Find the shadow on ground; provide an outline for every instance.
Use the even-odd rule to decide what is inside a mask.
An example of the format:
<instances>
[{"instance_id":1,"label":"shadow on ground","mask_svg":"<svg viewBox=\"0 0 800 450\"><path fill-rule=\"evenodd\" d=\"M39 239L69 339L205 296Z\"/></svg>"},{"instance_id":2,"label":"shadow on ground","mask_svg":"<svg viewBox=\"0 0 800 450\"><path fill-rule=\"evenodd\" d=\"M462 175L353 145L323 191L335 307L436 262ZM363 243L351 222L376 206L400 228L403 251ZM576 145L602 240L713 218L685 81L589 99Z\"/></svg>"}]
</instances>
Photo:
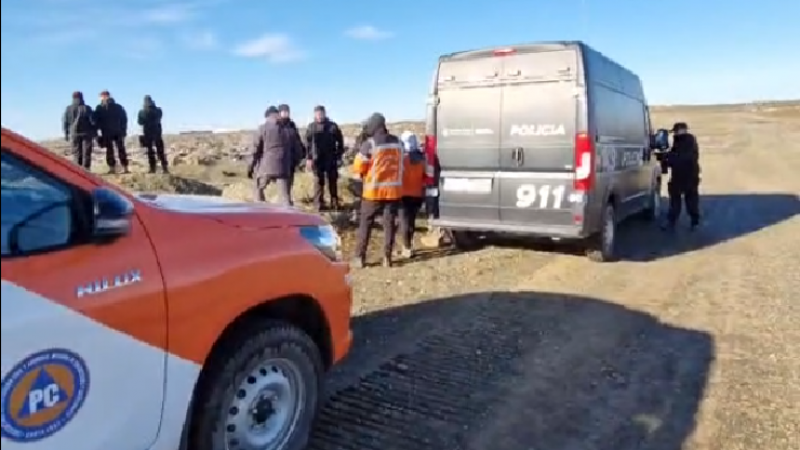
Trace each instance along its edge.
<instances>
[{"instance_id":1,"label":"shadow on ground","mask_svg":"<svg viewBox=\"0 0 800 450\"><path fill-rule=\"evenodd\" d=\"M656 226L648 226L635 221L626 222L621 228L619 252L621 260L645 262L696 251L760 231L765 228L787 221L800 214L800 200L796 194L780 193L759 193L753 194L704 195L701 198L701 211L703 219L703 227L693 232L689 232L688 219L684 213L678 228L673 232L664 232ZM667 201L665 197L662 202L666 206Z\"/></svg>"},{"instance_id":2,"label":"shadow on ground","mask_svg":"<svg viewBox=\"0 0 800 450\"><path fill-rule=\"evenodd\" d=\"M714 356L714 342L708 333L671 326L640 312L597 299L538 292L494 292L452 297L382 311L354 318L355 343L348 360L335 369L329 384L330 394L308 450L338 449L491 450L562 450L585 449L618 450L679 450L692 431Z\"/></svg>"}]
</instances>

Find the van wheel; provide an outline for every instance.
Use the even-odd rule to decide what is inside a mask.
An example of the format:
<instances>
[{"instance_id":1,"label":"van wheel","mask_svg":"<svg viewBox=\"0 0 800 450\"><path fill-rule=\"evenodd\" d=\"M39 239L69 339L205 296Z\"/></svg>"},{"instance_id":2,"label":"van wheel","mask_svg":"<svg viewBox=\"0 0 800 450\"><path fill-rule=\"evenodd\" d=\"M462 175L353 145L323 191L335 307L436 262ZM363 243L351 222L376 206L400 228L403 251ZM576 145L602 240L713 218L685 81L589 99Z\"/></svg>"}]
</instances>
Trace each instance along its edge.
<instances>
[{"instance_id":1,"label":"van wheel","mask_svg":"<svg viewBox=\"0 0 800 450\"><path fill-rule=\"evenodd\" d=\"M474 232L466 231L450 231L452 243L458 251L473 251L478 249L480 245L478 237Z\"/></svg>"},{"instance_id":2,"label":"van wheel","mask_svg":"<svg viewBox=\"0 0 800 450\"><path fill-rule=\"evenodd\" d=\"M613 261L616 257L616 239L617 231L616 212L613 204L609 203L604 207L600 232L589 240L588 246L586 252L587 256L591 261L598 262L608 262Z\"/></svg>"},{"instance_id":3,"label":"van wheel","mask_svg":"<svg viewBox=\"0 0 800 450\"><path fill-rule=\"evenodd\" d=\"M649 193L648 206L642 211L641 216L644 219L648 221L655 221L659 218L661 211L661 184L660 180L655 182Z\"/></svg>"},{"instance_id":4,"label":"van wheel","mask_svg":"<svg viewBox=\"0 0 800 450\"><path fill-rule=\"evenodd\" d=\"M324 369L319 349L308 335L298 328L277 321L255 321L246 326L216 352L198 386L196 408L193 415L189 448L200 450L302 450L307 445L314 420L319 409Z\"/></svg>"}]
</instances>

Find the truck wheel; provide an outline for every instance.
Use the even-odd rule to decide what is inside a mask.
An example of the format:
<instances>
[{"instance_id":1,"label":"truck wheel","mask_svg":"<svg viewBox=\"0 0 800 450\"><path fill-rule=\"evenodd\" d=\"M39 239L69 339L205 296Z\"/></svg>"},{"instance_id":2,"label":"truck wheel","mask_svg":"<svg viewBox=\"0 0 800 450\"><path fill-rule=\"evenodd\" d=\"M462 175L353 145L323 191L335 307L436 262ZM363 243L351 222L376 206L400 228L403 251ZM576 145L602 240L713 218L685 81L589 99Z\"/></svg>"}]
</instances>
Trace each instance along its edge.
<instances>
[{"instance_id":1,"label":"truck wheel","mask_svg":"<svg viewBox=\"0 0 800 450\"><path fill-rule=\"evenodd\" d=\"M659 218L661 211L661 182L657 180L649 193L648 206L642 212L641 217L648 221L655 221Z\"/></svg>"},{"instance_id":2,"label":"truck wheel","mask_svg":"<svg viewBox=\"0 0 800 450\"><path fill-rule=\"evenodd\" d=\"M204 375L199 386L197 404L192 422L192 437L189 448L200 450L301 450L306 447L320 403L324 371L319 349L308 335L298 328L276 321L259 321L252 323L227 342Z\"/></svg>"},{"instance_id":3,"label":"truck wheel","mask_svg":"<svg viewBox=\"0 0 800 450\"><path fill-rule=\"evenodd\" d=\"M450 231L452 243L457 250L462 251L471 251L479 249L480 243L478 237L475 233L468 231Z\"/></svg>"},{"instance_id":4,"label":"truck wheel","mask_svg":"<svg viewBox=\"0 0 800 450\"><path fill-rule=\"evenodd\" d=\"M597 262L609 262L614 260L616 256L616 239L617 229L616 212L613 204L609 203L604 207L600 232L589 240L586 253L588 258L592 261Z\"/></svg>"}]
</instances>

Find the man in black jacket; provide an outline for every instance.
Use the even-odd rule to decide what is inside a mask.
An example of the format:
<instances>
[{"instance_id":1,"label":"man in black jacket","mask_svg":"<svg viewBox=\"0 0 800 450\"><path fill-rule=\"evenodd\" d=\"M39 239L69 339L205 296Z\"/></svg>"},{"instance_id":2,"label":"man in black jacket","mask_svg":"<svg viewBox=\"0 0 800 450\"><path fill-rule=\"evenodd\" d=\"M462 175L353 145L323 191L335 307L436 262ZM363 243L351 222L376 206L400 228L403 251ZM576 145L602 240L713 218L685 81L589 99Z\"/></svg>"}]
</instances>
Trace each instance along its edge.
<instances>
[{"instance_id":1,"label":"man in black jacket","mask_svg":"<svg viewBox=\"0 0 800 450\"><path fill-rule=\"evenodd\" d=\"M666 164L672 174L668 184L669 204L669 210L664 228L670 230L674 228L679 217L684 203L691 222L691 228L694 229L700 224L699 198L699 189L701 168L699 162L699 148L695 136L689 132L687 123L679 122L674 125L672 130L674 134L672 149L666 155Z\"/></svg>"},{"instance_id":2,"label":"man in black jacket","mask_svg":"<svg viewBox=\"0 0 800 450\"><path fill-rule=\"evenodd\" d=\"M338 125L327 117L325 107L320 105L314 108L315 120L306 128L307 168L314 173L316 180L314 191L314 205L319 210L324 209L324 188L327 181L331 207L335 210L340 208L337 185L338 179L338 165L344 153L344 137Z\"/></svg>"},{"instance_id":3,"label":"man in black jacket","mask_svg":"<svg viewBox=\"0 0 800 450\"><path fill-rule=\"evenodd\" d=\"M127 135L128 119L125 109L111 97L109 91L105 90L100 93L100 103L95 109L95 119L97 127L101 134L98 139L99 146L106 148L106 159L109 173L115 173L116 169L115 146L123 172L124 173L129 173L127 152L125 146L125 139Z\"/></svg>"},{"instance_id":4,"label":"man in black jacket","mask_svg":"<svg viewBox=\"0 0 800 450\"><path fill-rule=\"evenodd\" d=\"M146 149L149 167L149 173L156 173L156 155L160 161L163 173L168 173L168 162L165 153L162 123L163 113L161 108L157 106L150 95L144 95L143 107L138 114L138 123L142 128L142 134L140 137L140 145Z\"/></svg>"},{"instance_id":5,"label":"man in black jacket","mask_svg":"<svg viewBox=\"0 0 800 450\"><path fill-rule=\"evenodd\" d=\"M77 91L72 94L72 103L66 108L62 118L63 133L66 141L71 143L74 158L74 162L88 170L91 168L93 145L93 141L96 134L96 127L94 113L91 107L85 104L84 98L81 92Z\"/></svg>"},{"instance_id":6,"label":"man in black jacket","mask_svg":"<svg viewBox=\"0 0 800 450\"><path fill-rule=\"evenodd\" d=\"M295 122L291 118L291 112L288 104L280 104L278 107L278 117L284 133L292 142L292 152L290 161L292 169L288 176L290 191L293 185L295 171L303 160L306 152L298 129Z\"/></svg>"}]
</instances>

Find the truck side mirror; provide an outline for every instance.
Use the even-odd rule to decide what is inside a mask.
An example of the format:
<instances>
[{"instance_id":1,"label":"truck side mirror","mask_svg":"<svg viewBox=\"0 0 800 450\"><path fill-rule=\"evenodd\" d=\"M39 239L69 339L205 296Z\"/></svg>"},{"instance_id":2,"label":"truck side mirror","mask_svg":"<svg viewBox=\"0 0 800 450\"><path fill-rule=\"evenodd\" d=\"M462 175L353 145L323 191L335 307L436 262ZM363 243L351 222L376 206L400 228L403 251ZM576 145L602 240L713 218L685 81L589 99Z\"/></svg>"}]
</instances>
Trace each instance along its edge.
<instances>
[{"instance_id":1,"label":"truck side mirror","mask_svg":"<svg viewBox=\"0 0 800 450\"><path fill-rule=\"evenodd\" d=\"M109 188L102 187L94 190L91 195L92 199L93 213L93 237L99 241L108 241L126 235L130 230L131 222L131 218L134 212L134 207L132 202L124 196Z\"/></svg>"},{"instance_id":2,"label":"truck side mirror","mask_svg":"<svg viewBox=\"0 0 800 450\"><path fill-rule=\"evenodd\" d=\"M651 137L651 149L656 150L663 151L669 149L669 134L668 130L664 129L658 129Z\"/></svg>"}]
</instances>

